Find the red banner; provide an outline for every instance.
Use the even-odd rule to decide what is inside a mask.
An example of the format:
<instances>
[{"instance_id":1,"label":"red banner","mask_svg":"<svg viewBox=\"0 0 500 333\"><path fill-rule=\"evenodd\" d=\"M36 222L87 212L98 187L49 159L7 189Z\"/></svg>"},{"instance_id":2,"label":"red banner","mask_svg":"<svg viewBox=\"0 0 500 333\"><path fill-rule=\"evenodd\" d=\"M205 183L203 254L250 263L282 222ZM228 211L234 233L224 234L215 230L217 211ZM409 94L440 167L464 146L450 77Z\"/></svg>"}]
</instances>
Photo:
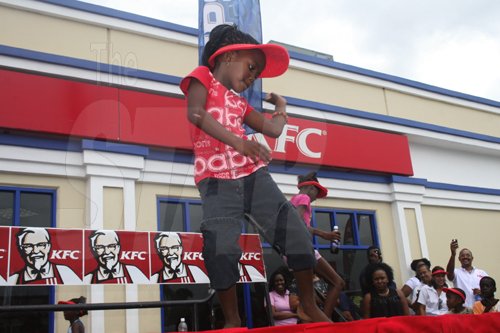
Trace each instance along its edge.
<instances>
[{"instance_id":1,"label":"red banner","mask_svg":"<svg viewBox=\"0 0 500 333\"><path fill-rule=\"evenodd\" d=\"M0 227L0 285L49 285L130 284L180 283L184 284L209 283L202 255L203 239L200 233L167 232L142 232L103 230L93 230L21 227ZM240 236L240 244L243 253L240 262L240 283L267 282L262 249L259 236L255 234L245 234Z\"/></svg>"},{"instance_id":2,"label":"red banner","mask_svg":"<svg viewBox=\"0 0 500 333\"><path fill-rule=\"evenodd\" d=\"M185 150L192 150L189 125L186 114L186 101L180 98L68 80L5 70L0 70L0 97L2 109L7 111L0 113L0 127L63 135ZM266 145L273 151L273 159L283 161L374 172L405 175L413 175L408 139L405 135L390 133L292 117L278 139L273 139L257 134L252 138Z\"/></svg>"}]
</instances>

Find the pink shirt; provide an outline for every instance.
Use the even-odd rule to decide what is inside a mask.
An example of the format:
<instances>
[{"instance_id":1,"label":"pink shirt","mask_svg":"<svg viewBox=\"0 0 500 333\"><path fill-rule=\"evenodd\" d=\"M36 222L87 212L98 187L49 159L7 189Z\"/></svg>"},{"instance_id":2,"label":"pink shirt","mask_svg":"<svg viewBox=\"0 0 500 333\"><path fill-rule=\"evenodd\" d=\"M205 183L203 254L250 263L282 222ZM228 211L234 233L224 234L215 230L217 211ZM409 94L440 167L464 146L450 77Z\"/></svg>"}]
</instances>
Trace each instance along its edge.
<instances>
[{"instance_id":1,"label":"pink shirt","mask_svg":"<svg viewBox=\"0 0 500 333\"><path fill-rule=\"evenodd\" d=\"M238 152L232 147L227 145L207 134L193 124L191 129L194 155L194 170L195 184L205 178L236 179L249 175L267 164L260 160L256 162ZM207 90L207 96L205 108L208 113L228 130L238 137L248 140L242 125L245 117L254 110L244 98L229 90L216 80L208 67L203 66L199 66L181 81L180 88L187 97L190 82L193 78L198 80Z\"/></svg>"},{"instance_id":2,"label":"pink shirt","mask_svg":"<svg viewBox=\"0 0 500 333\"><path fill-rule=\"evenodd\" d=\"M309 227L311 223L312 208L311 207L311 201L309 196L305 194L297 194L290 199L290 201L295 207L304 206L306 207L303 217L305 224Z\"/></svg>"},{"instance_id":3,"label":"pink shirt","mask_svg":"<svg viewBox=\"0 0 500 333\"><path fill-rule=\"evenodd\" d=\"M269 292L269 296L271 304L275 309L275 311L280 312L288 312L292 313L290 306L289 295L288 289L283 296L274 291ZM275 326L290 325L297 324L297 318L289 318L287 319L279 320L275 320Z\"/></svg>"}]
</instances>

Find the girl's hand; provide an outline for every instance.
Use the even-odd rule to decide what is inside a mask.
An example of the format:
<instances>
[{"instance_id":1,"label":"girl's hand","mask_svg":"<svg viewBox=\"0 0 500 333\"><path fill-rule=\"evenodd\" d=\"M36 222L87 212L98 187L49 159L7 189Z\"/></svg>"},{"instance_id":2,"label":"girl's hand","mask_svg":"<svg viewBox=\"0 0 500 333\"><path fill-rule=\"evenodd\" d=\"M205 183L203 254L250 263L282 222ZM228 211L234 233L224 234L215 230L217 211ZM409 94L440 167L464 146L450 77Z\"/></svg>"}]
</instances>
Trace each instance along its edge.
<instances>
[{"instance_id":1,"label":"girl's hand","mask_svg":"<svg viewBox=\"0 0 500 333\"><path fill-rule=\"evenodd\" d=\"M277 94L273 93L268 93L265 98L265 102L266 101L276 106L277 107L282 107L286 106L287 103L285 98Z\"/></svg>"},{"instance_id":2,"label":"girl's hand","mask_svg":"<svg viewBox=\"0 0 500 333\"><path fill-rule=\"evenodd\" d=\"M329 231L331 232L326 232L323 238L326 240L331 241L332 241L336 240L341 241L341 233L338 231Z\"/></svg>"},{"instance_id":3,"label":"girl's hand","mask_svg":"<svg viewBox=\"0 0 500 333\"><path fill-rule=\"evenodd\" d=\"M247 156L251 159L255 161L262 160L267 163L271 161L271 152L268 148L261 144L254 141L242 140L242 144L237 147L237 151L245 156Z\"/></svg>"}]
</instances>

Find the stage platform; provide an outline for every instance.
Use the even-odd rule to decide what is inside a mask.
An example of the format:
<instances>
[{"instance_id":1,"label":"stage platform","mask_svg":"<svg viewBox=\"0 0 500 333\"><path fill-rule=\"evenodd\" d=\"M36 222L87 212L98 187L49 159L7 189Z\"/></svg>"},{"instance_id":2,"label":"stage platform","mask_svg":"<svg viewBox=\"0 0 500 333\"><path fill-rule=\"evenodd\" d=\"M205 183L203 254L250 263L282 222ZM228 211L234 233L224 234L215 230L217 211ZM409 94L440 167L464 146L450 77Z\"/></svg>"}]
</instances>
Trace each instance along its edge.
<instances>
[{"instance_id":1,"label":"stage platform","mask_svg":"<svg viewBox=\"0 0 500 333\"><path fill-rule=\"evenodd\" d=\"M258 328L253 329L241 328L206 331L204 332L219 333L300 333L306 332L311 333L402 333L500 333L500 313L490 313L479 315L452 315L434 316L413 316L369 319L343 323L320 323Z\"/></svg>"}]
</instances>

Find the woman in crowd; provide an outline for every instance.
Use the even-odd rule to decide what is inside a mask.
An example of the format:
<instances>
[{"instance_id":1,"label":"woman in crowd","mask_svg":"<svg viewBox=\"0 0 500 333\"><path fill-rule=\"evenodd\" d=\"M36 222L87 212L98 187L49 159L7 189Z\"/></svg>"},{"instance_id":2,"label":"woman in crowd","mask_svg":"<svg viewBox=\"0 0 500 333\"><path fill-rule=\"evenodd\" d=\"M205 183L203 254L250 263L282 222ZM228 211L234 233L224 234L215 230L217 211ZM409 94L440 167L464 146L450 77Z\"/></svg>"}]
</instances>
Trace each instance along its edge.
<instances>
[{"instance_id":1,"label":"woman in crowd","mask_svg":"<svg viewBox=\"0 0 500 333\"><path fill-rule=\"evenodd\" d=\"M401 291L397 289L388 286L395 281L392 268L388 265L384 263L378 263L370 266L369 269L369 275L371 278L370 292L364 295L362 303L362 308L363 318L388 317L405 315L409 315L409 309L406 299Z\"/></svg>"},{"instance_id":2,"label":"woman in crowd","mask_svg":"<svg viewBox=\"0 0 500 333\"><path fill-rule=\"evenodd\" d=\"M421 264L425 264L427 267L431 267L431 265L430 261L426 258L422 258L420 259L416 259L412 261L410 266L413 272L414 270L415 274L415 275L408 279L405 283L401 289L401 290L405 296L411 300L413 297L413 292L415 288L419 285L420 285L420 280L418 276L417 275L417 269Z\"/></svg>"},{"instance_id":3,"label":"woman in crowd","mask_svg":"<svg viewBox=\"0 0 500 333\"><path fill-rule=\"evenodd\" d=\"M432 279L431 286L426 285L421 289L419 298L416 305L416 315L438 315L445 314L448 310L446 303L446 294L443 290L443 288L447 287L445 278L446 272L443 267L439 266L435 266L432 270Z\"/></svg>"},{"instance_id":4,"label":"woman in crowd","mask_svg":"<svg viewBox=\"0 0 500 333\"><path fill-rule=\"evenodd\" d=\"M419 300L421 291L424 286L431 286L432 280L432 273L429 266L425 263L420 263L417 267L416 273L418 278L419 278L420 282L413 290L413 296L410 303L409 307L417 314L418 300Z\"/></svg>"},{"instance_id":5,"label":"woman in crowd","mask_svg":"<svg viewBox=\"0 0 500 333\"><path fill-rule=\"evenodd\" d=\"M486 276L481 278L480 282L481 300L475 302L472 309L474 314L478 314L490 312L500 312L500 304L499 300L495 298L494 294L496 291L496 283L494 279L488 276Z\"/></svg>"},{"instance_id":6,"label":"woman in crowd","mask_svg":"<svg viewBox=\"0 0 500 333\"><path fill-rule=\"evenodd\" d=\"M298 319L297 311L298 301L298 297L294 295L290 295L290 291L288 289L288 279L285 277L288 275L283 272L284 269L279 269L271 275L270 282L270 291L269 295L271 306L271 310L275 326L290 325L296 324Z\"/></svg>"}]
</instances>

